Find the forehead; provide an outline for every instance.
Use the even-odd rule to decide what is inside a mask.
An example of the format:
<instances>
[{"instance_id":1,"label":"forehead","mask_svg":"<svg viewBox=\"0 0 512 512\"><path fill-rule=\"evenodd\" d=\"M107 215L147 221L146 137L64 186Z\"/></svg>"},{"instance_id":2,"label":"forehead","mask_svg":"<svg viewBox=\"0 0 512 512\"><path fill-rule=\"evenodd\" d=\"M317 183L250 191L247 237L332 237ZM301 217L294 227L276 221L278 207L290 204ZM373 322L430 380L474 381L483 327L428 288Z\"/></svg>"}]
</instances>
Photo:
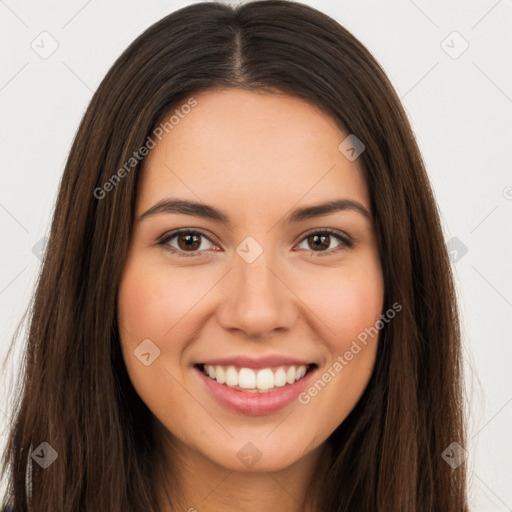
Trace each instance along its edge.
<instances>
[{"instance_id":1,"label":"forehead","mask_svg":"<svg viewBox=\"0 0 512 512\"><path fill-rule=\"evenodd\" d=\"M360 160L350 161L337 148L348 135L340 130L333 119L314 106L300 99L281 94L245 91L237 89L215 89L193 95L198 104L193 108L180 110L180 105L176 105L165 119L178 109L181 115L173 118L173 124L146 157L139 186L138 213L165 197L178 196L220 205L229 210L231 205L238 215L243 210L258 208L265 211L288 208L299 202L307 204L344 197L359 201L369 208L369 198Z\"/></svg>"}]
</instances>

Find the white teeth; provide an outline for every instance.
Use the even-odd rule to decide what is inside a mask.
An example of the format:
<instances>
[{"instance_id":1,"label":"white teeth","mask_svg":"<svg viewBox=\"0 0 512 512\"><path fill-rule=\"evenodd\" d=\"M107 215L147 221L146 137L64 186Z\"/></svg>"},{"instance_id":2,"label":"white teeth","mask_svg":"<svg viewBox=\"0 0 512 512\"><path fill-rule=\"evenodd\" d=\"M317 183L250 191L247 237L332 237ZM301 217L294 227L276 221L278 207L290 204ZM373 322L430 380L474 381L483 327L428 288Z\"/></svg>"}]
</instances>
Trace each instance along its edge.
<instances>
[{"instance_id":1,"label":"white teeth","mask_svg":"<svg viewBox=\"0 0 512 512\"><path fill-rule=\"evenodd\" d=\"M239 375L238 379L239 381L238 385L242 388L247 389L252 389L256 387L256 376L254 370L247 368L240 368Z\"/></svg>"},{"instance_id":2,"label":"white teeth","mask_svg":"<svg viewBox=\"0 0 512 512\"><path fill-rule=\"evenodd\" d=\"M281 387L285 385L286 385L286 373L284 369L283 368L279 368L276 372L274 376L274 385L277 387Z\"/></svg>"},{"instance_id":3,"label":"white teeth","mask_svg":"<svg viewBox=\"0 0 512 512\"><path fill-rule=\"evenodd\" d=\"M230 387L233 387L238 386L239 379L239 375L235 367L231 366L229 367L228 367L225 373L225 377L226 381L225 384Z\"/></svg>"},{"instance_id":4,"label":"white teeth","mask_svg":"<svg viewBox=\"0 0 512 512\"><path fill-rule=\"evenodd\" d=\"M226 378L224 368L221 366L216 366L215 369L216 377L215 377L218 383L223 384L226 382Z\"/></svg>"},{"instance_id":5,"label":"white teeth","mask_svg":"<svg viewBox=\"0 0 512 512\"><path fill-rule=\"evenodd\" d=\"M260 390L270 389L274 387L274 375L271 369L263 369L258 371L256 381L256 387Z\"/></svg>"},{"instance_id":6,"label":"white teeth","mask_svg":"<svg viewBox=\"0 0 512 512\"><path fill-rule=\"evenodd\" d=\"M232 388L237 388L253 392L264 392L291 384L303 378L307 372L307 365L284 367L280 367L274 372L271 368L267 368L256 370L244 367L238 370L233 366L225 367L217 365L204 365L203 371L206 375L220 383Z\"/></svg>"}]
</instances>

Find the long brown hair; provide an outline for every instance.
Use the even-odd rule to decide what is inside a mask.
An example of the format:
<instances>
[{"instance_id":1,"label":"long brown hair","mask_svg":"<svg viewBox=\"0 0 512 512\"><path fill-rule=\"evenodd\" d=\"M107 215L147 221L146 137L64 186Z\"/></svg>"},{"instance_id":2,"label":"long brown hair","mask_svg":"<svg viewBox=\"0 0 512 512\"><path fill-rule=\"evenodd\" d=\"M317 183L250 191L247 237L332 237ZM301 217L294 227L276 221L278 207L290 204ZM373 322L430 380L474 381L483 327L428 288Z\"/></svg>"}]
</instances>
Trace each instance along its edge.
<instances>
[{"instance_id":1,"label":"long brown hair","mask_svg":"<svg viewBox=\"0 0 512 512\"><path fill-rule=\"evenodd\" d=\"M402 312L381 331L375 368L366 390L346 420L328 438L334 458L320 487L318 511L467 512L465 464L453 469L441 455L452 442L464 445L460 336L454 287L436 204L412 130L392 85L367 49L336 21L311 7L294 2L271 0L251 2L235 8L212 2L193 4L166 16L139 36L112 66L93 97L78 130L61 180L46 253L33 300L19 396L15 398L12 423L1 475L8 474L6 503L15 511L79 511L139 512L158 509L150 475L156 448L151 413L132 387L121 353L116 312L117 291L131 234L140 163L136 162L105 192L104 184L138 152L164 115L195 93L216 87L277 91L304 99L327 112L345 133L354 134L366 145L362 158L376 229L385 284L384 311L396 302L402 305ZM32 451L46 441L59 456L47 470L33 463Z\"/></svg>"}]
</instances>

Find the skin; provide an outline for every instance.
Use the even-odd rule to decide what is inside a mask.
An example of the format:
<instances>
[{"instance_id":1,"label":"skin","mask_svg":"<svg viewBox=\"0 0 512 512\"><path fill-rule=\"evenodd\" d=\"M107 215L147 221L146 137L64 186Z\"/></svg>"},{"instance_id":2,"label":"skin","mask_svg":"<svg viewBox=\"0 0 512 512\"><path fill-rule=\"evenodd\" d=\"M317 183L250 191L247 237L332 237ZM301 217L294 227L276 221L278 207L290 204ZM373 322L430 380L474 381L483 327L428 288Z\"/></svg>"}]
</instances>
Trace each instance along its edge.
<instances>
[{"instance_id":1,"label":"skin","mask_svg":"<svg viewBox=\"0 0 512 512\"><path fill-rule=\"evenodd\" d=\"M355 210L345 210L292 224L283 222L292 209L344 198L356 201L370 211L370 199L359 158L351 162L337 148L348 134L341 131L329 115L302 100L284 95L228 89L214 89L194 95L199 104L148 153L140 178L133 235L119 290L118 315L125 363L135 389L156 418L161 457L159 476L155 480L163 510L234 511L288 510L304 512L307 485L318 483L329 461L326 440L352 410L365 389L374 366L378 340L374 337L307 405L296 401L276 413L254 416L237 413L220 405L205 389L192 364L209 359L241 354L257 357L268 354L288 355L318 363L318 378L345 353L360 333L377 322L382 311L384 288L373 221ZM162 199L177 198L209 204L229 214L230 225L186 214L164 213L137 218ZM161 237L179 228L194 228L206 233L192 250L177 236L166 244L195 256L181 257L156 244ZM135 348L147 338L160 349L160 355L147 367L134 354ZM235 251L247 236L253 237L264 251L250 264ZM351 247L330 235L317 251L310 235L329 227L352 241ZM249 440L258 450L262 458L249 468L236 455ZM164 484L180 493L179 509L165 503Z\"/></svg>"}]
</instances>

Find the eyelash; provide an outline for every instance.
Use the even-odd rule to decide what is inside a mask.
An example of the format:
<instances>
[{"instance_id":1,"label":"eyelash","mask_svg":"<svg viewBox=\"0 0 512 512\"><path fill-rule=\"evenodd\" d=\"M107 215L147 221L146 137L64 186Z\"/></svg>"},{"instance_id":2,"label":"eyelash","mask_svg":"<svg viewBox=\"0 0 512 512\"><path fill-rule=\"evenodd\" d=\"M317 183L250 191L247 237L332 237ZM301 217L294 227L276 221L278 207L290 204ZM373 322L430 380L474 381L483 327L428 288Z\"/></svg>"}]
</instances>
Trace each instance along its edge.
<instances>
[{"instance_id":1,"label":"eyelash","mask_svg":"<svg viewBox=\"0 0 512 512\"><path fill-rule=\"evenodd\" d=\"M181 234L184 233L200 236L205 238L215 245L204 232L193 229L183 228L162 236L156 245L160 246L165 250L169 251L180 257L201 257L201 251L193 252L188 252L180 250L168 245L171 240ZM341 244L336 248L324 251L311 251L314 253L313 257L321 257L326 256L352 248L353 244L350 238L333 229L327 228L310 232L303 237L300 242L301 243L306 239L313 235L323 235L327 234L337 239Z\"/></svg>"}]
</instances>

